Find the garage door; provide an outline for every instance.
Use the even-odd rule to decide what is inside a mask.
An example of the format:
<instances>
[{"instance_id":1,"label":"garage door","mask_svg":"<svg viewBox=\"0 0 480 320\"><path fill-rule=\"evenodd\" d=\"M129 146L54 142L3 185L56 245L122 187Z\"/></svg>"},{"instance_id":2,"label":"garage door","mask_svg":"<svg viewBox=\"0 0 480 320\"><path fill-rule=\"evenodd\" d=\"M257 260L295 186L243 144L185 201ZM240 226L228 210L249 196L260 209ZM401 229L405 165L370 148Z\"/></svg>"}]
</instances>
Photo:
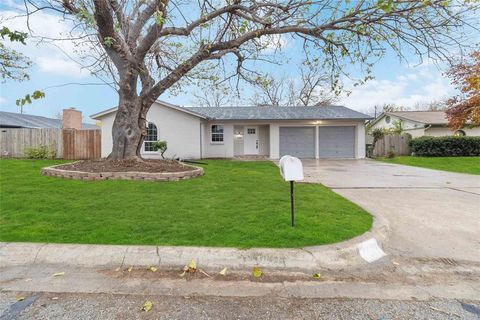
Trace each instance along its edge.
<instances>
[{"instance_id":1,"label":"garage door","mask_svg":"<svg viewBox=\"0 0 480 320\"><path fill-rule=\"evenodd\" d=\"M330 127L319 127L319 154L320 158L355 158L355 126L332 126Z\"/></svg>"},{"instance_id":2,"label":"garage door","mask_svg":"<svg viewBox=\"0 0 480 320\"><path fill-rule=\"evenodd\" d=\"M315 127L280 127L279 138L280 148L279 146L280 156L286 155L290 155L301 158L315 158Z\"/></svg>"}]
</instances>

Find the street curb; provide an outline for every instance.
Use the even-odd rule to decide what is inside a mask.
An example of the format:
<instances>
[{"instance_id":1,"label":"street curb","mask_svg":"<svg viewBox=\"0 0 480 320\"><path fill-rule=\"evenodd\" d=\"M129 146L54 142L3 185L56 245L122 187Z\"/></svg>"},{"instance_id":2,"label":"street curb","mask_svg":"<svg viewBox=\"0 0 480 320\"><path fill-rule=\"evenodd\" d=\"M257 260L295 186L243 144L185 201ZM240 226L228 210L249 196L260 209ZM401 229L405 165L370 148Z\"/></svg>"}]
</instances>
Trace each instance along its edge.
<instances>
[{"instance_id":1,"label":"street curb","mask_svg":"<svg viewBox=\"0 0 480 320\"><path fill-rule=\"evenodd\" d=\"M340 268L366 264L359 254L359 246L362 242L375 238L380 246L387 240L389 226L386 220L374 216L373 229L360 236L337 244L290 249L258 248L247 249L204 247L147 246L105 245L69 244L0 242L0 267L7 267L21 265L52 264L73 265L87 267L153 266L167 268L181 268L193 259L203 268L214 268L247 269L257 266L272 269L295 271L296 270L317 270L321 268Z\"/></svg>"}]
</instances>

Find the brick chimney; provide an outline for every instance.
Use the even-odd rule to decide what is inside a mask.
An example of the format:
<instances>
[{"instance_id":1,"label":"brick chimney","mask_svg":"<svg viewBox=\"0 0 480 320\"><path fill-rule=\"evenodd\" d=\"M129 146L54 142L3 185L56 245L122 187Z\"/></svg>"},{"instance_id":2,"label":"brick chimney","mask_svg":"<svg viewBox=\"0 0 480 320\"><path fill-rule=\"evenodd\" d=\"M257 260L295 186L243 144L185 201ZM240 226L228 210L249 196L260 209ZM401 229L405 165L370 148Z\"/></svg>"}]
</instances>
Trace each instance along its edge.
<instances>
[{"instance_id":1,"label":"brick chimney","mask_svg":"<svg viewBox=\"0 0 480 320\"><path fill-rule=\"evenodd\" d=\"M76 129L78 130L82 129L82 113L81 111L70 108L71 109L64 109L63 112L63 128L66 129Z\"/></svg>"}]
</instances>

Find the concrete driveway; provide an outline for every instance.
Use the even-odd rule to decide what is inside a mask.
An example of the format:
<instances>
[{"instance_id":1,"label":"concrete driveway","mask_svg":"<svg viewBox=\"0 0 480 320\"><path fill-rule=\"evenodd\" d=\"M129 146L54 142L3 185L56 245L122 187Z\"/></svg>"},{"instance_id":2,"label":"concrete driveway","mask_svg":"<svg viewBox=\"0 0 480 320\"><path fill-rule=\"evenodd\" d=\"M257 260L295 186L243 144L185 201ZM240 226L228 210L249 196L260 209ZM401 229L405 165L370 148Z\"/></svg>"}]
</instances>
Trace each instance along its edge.
<instances>
[{"instance_id":1,"label":"concrete driveway","mask_svg":"<svg viewBox=\"0 0 480 320\"><path fill-rule=\"evenodd\" d=\"M329 187L334 191L362 207L375 216L380 216L387 220L390 228L389 237L384 248L388 253L410 257L443 258L480 262L480 176L453 173L414 167L383 163L371 160L305 160L304 165L306 182L319 182Z\"/></svg>"}]
</instances>

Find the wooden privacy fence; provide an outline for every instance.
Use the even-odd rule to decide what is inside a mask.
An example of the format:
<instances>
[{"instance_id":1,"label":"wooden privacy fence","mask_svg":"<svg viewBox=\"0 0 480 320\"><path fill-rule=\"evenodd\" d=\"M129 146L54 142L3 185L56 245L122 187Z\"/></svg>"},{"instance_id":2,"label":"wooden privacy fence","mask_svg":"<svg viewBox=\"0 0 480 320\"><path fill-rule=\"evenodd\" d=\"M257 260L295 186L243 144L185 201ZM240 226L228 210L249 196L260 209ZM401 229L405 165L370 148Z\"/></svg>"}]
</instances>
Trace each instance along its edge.
<instances>
[{"instance_id":1,"label":"wooden privacy fence","mask_svg":"<svg viewBox=\"0 0 480 320\"><path fill-rule=\"evenodd\" d=\"M78 130L70 129L48 128L35 129L27 128L14 129L6 128L0 128L0 152L2 157L7 157L22 158L26 157L25 149L32 148L37 148L41 146L45 146L50 150L55 150L55 158L74 159L92 159L101 157L101 134L100 130Z\"/></svg>"},{"instance_id":2,"label":"wooden privacy fence","mask_svg":"<svg viewBox=\"0 0 480 320\"><path fill-rule=\"evenodd\" d=\"M376 142L375 147L373 151L373 157L382 157L387 156L388 152L391 151L396 155L410 155L411 153L410 149L408 145L409 141L411 140L411 136L407 134L401 135L386 135L381 139Z\"/></svg>"},{"instance_id":3,"label":"wooden privacy fence","mask_svg":"<svg viewBox=\"0 0 480 320\"><path fill-rule=\"evenodd\" d=\"M93 159L101 157L101 135L100 130L86 130L64 129L63 132L63 159Z\"/></svg>"}]
</instances>

